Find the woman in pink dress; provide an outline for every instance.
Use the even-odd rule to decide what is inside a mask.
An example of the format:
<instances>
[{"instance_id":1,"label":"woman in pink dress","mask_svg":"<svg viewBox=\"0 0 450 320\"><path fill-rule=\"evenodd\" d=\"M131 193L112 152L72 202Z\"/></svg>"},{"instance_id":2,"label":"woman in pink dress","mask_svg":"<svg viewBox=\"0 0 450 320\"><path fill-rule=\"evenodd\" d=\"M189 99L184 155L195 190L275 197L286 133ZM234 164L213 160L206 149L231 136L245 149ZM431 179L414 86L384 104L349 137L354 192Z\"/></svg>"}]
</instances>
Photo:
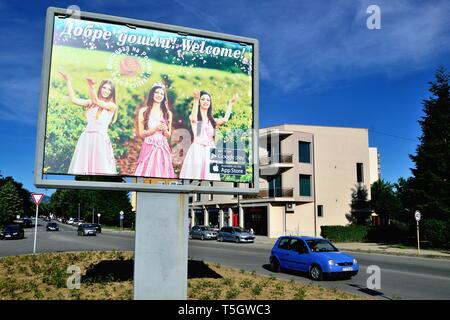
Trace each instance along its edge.
<instances>
[{"instance_id":1,"label":"woman in pink dress","mask_svg":"<svg viewBox=\"0 0 450 320\"><path fill-rule=\"evenodd\" d=\"M116 163L112 146L107 132L110 122L114 123L117 119L118 108L115 102L115 88L112 80L102 80L96 93L94 87L95 81L90 78L86 78L89 91L90 99L81 99L76 97L69 76L61 71L58 72L66 81L69 97L72 103L84 107L86 111L87 125L85 129L78 140L69 168L68 173L76 175L112 175L117 174Z\"/></svg>"},{"instance_id":2,"label":"woman in pink dress","mask_svg":"<svg viewBox=\"0 0 450 320\"><path fill-rule=\"evenodd\" d=\"M224 118L214 118L212 115L212 102L211 95L205 91L194 90L194 104L191 112L190 119L192 130L194 134L194 140L189 149L184 159L180 175L181 179L203 180L220 181L220 174L210 172L210 168L211 162L210 157L211 149L215 147L215 131L217 127L224 124L228 121L231 114L232 108L237 99L237 94L234 95L230 101Z\"/></svg>"},{"instance_id":3,"label":"woman in pink dress","mask_svg":"<svg viewBox=\"0 0 450 320\"><path fill-rule=\"evenodd\" d=\"M139 136L144 138L134 175L142 177L169 178L176 178L173 167L172 158L172 152L167 139L171 136L172 130L172 114L168 107L166 91L164 84L160 83L155 83L150 90L144 106L138 110L138 126L137 131Z\"/></svg>"}]
</instances>

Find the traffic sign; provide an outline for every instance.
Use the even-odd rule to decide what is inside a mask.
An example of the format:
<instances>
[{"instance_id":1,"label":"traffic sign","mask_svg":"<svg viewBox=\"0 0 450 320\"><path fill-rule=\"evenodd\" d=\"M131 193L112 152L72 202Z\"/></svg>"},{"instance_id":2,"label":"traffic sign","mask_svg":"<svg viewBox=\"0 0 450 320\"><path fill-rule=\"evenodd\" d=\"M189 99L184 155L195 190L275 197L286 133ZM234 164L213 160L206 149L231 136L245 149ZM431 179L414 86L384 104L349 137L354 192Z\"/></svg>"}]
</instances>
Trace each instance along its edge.
<instances>
[{"instance_id":1,"label":"traffic sign","mask_svg":"<svg viewBox=\"0 0 450 320\"><path fill-rule=\"evenodd\" d=\"M35 202L36 205L40 205L39 204L42 199L44 195L45 194L37 193L32 193L32 197L34 202Z\"/></svg>"},{"instance_id":2,"label":"traffic sign","mask_svg":"<svg viewBox=\"0 0 450 320\"><path fill-rule=\"evenodd\" d=\"M122 211L120 211L120 215L123 216L124 214L124 212Z\"/></svg>"},{"instance_id":3,"label":"traffic sign","mask_svg":"<svg viewBox=\"0 0 450 320\"><path fill-rule=\"evenodd\" d=\"M415 212L415 217L416 221L420 221L421 219L421 213L418 211Z\"/></svg>"}]
</instances>

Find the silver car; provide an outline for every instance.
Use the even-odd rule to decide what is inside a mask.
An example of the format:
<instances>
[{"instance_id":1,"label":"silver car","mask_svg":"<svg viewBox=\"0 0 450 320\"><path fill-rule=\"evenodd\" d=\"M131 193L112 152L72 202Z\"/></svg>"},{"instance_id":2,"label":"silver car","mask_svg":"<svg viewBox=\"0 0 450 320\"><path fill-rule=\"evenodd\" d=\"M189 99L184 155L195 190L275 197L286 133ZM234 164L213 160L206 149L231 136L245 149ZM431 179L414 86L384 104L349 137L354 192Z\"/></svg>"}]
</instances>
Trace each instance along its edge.
<instances>
[{"instance_id":1,"label":"silver car","mask_svg":"<svg viewBox=\"0 0 450 320\"><path fill-rule=\"evenodd\" d=\"M237 243L244 242L254 242L255 236L251 233L241 228L237 227L223 227L219 232L217 238L217 240L221 242L224 241L232 241Z\"/></svg>"},{"instance_id":2,"label":"silver car","mask_svg":"<svg viewBox=\"0 0 450 320\"><path fill-rule=\"evenodd\" d=\"M218 232L213 229L206 226L193 226L190 232L190 236L192 239L197 238L202 240L209 239L217 239L217 233Z\"/></svg>"}]
</instances>

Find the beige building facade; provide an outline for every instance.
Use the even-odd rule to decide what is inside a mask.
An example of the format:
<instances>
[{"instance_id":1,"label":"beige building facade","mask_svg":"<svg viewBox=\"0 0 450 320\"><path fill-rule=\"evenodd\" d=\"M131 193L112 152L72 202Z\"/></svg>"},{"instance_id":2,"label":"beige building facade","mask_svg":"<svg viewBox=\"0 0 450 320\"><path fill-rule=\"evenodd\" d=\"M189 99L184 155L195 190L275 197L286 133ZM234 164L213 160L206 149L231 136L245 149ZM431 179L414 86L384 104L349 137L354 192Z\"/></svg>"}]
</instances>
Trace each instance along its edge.
<instances>
[{"instance_id":1,"label":"beige building facade","mask_svg":"<svg viewBox=\"0 0 450 320\"><path fill-rule=\"evenodd\" d=\"M364 184L370 193L370 184L379 178L379 155L376 148L369 148L368 129L285 124L261 129L259 138L260 144L259 156L260 170L260 193L255 196L239 196L199 194L190 197L189 212L191 225L202 224L220 227L230 225L252 228L256 234L273 238L282 235L320 236L321 225L348 225L346 214L350 212L351 192L359 184Z\"/></svg>"}]
</instances>

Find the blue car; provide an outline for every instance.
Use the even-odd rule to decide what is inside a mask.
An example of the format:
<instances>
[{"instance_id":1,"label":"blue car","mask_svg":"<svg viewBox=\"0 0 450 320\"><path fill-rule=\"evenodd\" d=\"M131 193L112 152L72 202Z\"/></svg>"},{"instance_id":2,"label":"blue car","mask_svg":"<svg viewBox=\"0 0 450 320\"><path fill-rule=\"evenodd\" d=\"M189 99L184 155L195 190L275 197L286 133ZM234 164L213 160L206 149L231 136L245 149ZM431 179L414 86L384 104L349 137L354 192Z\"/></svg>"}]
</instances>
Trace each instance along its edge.
<instances>
[{"instance_id":1,"label":"blue car","mask_svg":"<svg viewBox=\"0 0 450 320\"><path fill-rule=\"evenodd\" d=\"M278 272L284 269L288 269L308 273L311 279L318 281L323 280L324 276L342 275L347 278L354 276L359 272L359 266L356 259L351 255L341 252L328 240L322 238L291 236L282 236L276 242L271 250L270 263L272 271Z\"/></svg>"}]
</instances>

